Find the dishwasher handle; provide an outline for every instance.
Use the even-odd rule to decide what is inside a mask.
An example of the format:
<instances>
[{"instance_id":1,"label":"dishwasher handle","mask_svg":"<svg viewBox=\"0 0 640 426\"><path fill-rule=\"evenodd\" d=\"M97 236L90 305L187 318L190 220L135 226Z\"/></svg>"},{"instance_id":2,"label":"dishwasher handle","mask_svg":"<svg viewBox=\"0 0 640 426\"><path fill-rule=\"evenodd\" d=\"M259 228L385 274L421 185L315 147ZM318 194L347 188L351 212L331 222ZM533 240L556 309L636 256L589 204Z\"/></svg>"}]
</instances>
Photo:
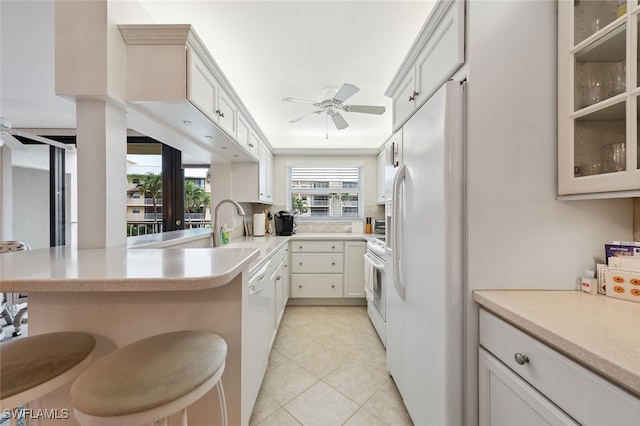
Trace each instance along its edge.
<instances>
[{"instance_id":1,"label":"dishwasher handle","mask_svg":"<svg viewBox=\"0 0 640 426\"><path fill-rule=\"evenodd\" d=\"M264 280L266 274L269 266L271 262L267 262L264 266L259 269L256 273L252 274L249 280L249 295L252 295L261 291L262 291L265 285Z\"/></svg>"}]
</instances>

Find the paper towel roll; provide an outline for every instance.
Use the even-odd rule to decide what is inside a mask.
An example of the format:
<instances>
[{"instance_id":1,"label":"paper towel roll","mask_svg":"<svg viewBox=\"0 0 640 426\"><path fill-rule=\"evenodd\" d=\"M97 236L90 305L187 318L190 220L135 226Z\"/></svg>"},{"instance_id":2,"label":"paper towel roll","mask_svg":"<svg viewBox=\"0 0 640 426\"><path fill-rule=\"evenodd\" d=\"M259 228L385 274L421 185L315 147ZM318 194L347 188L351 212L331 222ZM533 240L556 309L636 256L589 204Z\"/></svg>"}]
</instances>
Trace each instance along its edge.
<instances>
[{"instance_id":1,"label":"paper towel roll","mask_svg":"<svg viewBox=\"0 0 640 426\"><path fill-rule=\"evenodd\" d=\"M253 214L253 220L254 236L265 236L265 214L263 213Z\"/></svg>"}]
</instances>

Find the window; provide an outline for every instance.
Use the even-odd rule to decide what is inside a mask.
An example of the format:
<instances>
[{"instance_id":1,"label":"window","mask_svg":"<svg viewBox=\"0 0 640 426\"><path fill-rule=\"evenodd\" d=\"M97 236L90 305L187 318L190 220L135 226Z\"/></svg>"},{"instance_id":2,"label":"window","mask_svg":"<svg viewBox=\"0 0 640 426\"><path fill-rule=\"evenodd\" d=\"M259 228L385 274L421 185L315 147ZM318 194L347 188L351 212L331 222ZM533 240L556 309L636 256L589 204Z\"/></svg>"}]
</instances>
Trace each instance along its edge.
<instances>
[{"instance_id":1,"label":"window","mask_svg":"<svg viewBox=\"0 0 640 426\"><path fill-rule=\"evenodd\" d=\"M362 166L342 166L314 167L288 166L288 173L289 183L288 187L289 203L288 208L297 211L300 219L325 220L362 219Z\"/></svg>"}]
</instances>

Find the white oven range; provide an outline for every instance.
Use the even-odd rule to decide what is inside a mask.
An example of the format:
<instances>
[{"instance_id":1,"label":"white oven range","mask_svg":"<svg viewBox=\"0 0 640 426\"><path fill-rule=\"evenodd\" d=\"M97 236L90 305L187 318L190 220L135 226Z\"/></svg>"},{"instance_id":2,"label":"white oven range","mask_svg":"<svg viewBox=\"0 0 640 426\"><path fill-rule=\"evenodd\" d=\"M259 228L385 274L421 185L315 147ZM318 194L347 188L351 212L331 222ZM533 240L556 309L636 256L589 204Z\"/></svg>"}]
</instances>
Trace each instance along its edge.
<instances>
[{"instance_id":1,"label":"white oven range","mask_svg":"<svg viewBox=\"0 0 640 426\"><path fill-rule=\"evenodd\" d=\"M365 255L365 291L367 302L368 315L382 342L386 346L386 342L385 301L386 297L385 280L385 255L386 245L384 240L379 238L372 238L367 241L367 249Z\"/></svg>"}]
</instances>

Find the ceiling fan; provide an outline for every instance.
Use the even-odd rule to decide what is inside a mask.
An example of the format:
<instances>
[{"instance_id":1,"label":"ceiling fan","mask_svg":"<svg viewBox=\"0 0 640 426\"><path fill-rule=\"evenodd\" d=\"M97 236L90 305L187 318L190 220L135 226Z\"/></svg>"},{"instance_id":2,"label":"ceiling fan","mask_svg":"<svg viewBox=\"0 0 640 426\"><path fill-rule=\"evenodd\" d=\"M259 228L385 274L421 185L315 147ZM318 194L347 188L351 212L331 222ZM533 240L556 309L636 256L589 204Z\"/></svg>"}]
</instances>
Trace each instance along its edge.
<instances>
[{"instance_id":1,"label":"ceiling fan","mask_svg":"<svg viewBox=\"0 0 640 426\"><path fill-rule=\"evenodd\" d=\"M15 137L16 136L25 138L50 145L67 150L75 150L75 148L71 145L63 143L47 138L22 131L13 129L10 121L0 116L0 128L1 134L0 143L0 147L5 144L12 150L22 150L26 149L22 142Z\"/></svg>"},{"instance_id":2,"label":"ceiling fan","mask_svg":"<svg viewBox=\"0 0 640 426\"><path fill-rule=\"evenodd\" d=\"M361 89L350 83L344 83L340 89L332 86L326 87L316 101L312 101L288 97L282 99L282 101L307 104L317 107L318 109L312 112L305 114L290 121L294 123L312 115L325 113L328 119L330 116L338 131L350 127L340 112L349 112L373 114L379 115L385 112L385 106L353 105L348 105L343 103Z\"/></svg>"}]
</instances>

